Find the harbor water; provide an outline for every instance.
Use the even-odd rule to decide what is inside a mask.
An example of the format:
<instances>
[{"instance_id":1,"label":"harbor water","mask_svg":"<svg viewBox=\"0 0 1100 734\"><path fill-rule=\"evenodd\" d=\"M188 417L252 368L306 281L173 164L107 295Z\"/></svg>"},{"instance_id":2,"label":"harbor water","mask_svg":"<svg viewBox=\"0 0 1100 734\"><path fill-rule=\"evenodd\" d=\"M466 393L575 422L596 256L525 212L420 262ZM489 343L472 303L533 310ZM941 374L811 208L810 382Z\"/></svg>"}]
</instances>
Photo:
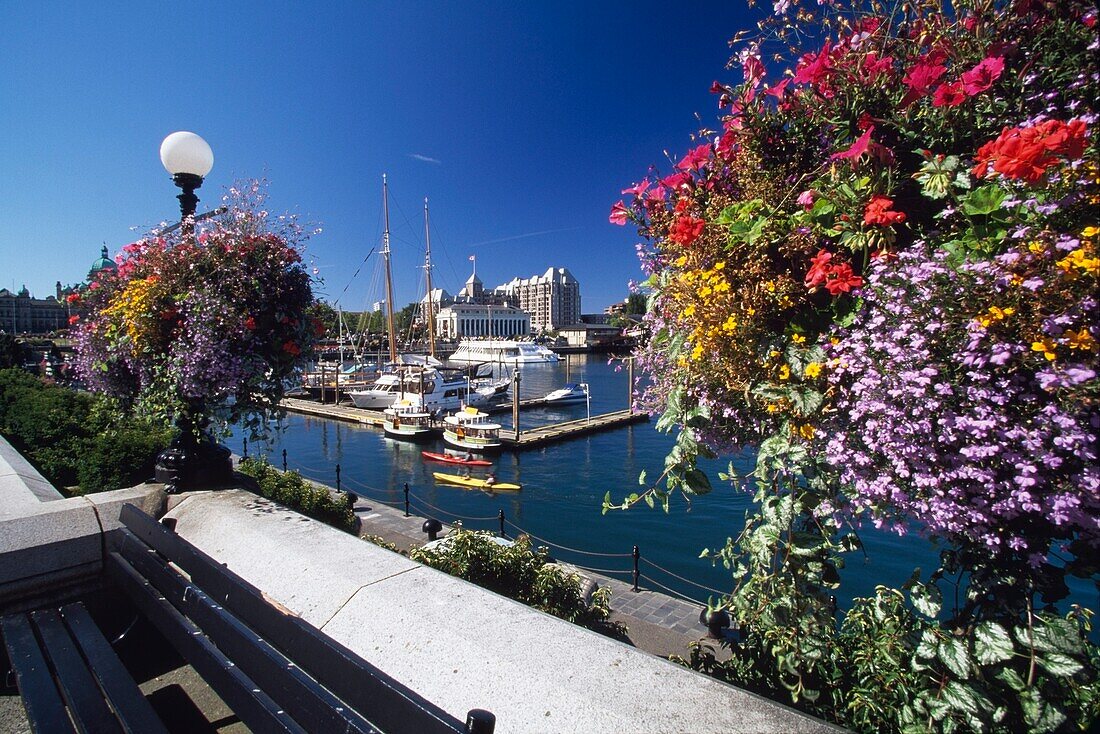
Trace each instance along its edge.
<instances>
[{"instance_id":1,"label":"harbor water","mask_svg":"<svg viewBox=\"0 0 1100 734\"><path fill-rule=\"evenodd\" d=\"M497 481L522 484L522 491L490 493L435 483L431 472L462 473L464 468L424 460L421 450L443 451L442 440L417 445L387 438L380 429L338 421L290 414L266 444L249 444L249 455L266 454L273 465L280 466L285 449L288 468L335 487L337 464L340 468L340 486L368 500L403 508L408 484L411 513L477 529L499 530L502 511L508 536L526 533L558 559L631 582L634 546L638 547L641 585L702 604L731 589L730 572L699 556L704 549L719 549L742 529L752 496L718 478L731 459L740 472L752 471L752 452L700 463L715 489L708 494L689 498L673 495L668 512L641 503L629 510L602 512L602 500L609 491L613 502L642 489L637 479L644 469L650 481L659 476L674 436L659 433L651 421L591 434L516 453L505 451L493 460ZM629 398L628 372L623 363L595 355L575 355L556 364L523 365L520 369L520 398L538 398L568 382L588 383L591 402L522 411L520 429L626 409ZM876 585L901 586L917 566L928 576L938 565L938 551L928 542L914 535L902 537L868 527L859 530L865 551L848 554L838 598L844 608L852 597L872 595ZM226 443L238 455L245 449L241 436L233 436ZM1095 608L1095 593L1073 600ZM511 428L511 413L498 414L500 424ZM471 468L471 476L484 476L486 469Z\"/></svg>"}]
</instances>

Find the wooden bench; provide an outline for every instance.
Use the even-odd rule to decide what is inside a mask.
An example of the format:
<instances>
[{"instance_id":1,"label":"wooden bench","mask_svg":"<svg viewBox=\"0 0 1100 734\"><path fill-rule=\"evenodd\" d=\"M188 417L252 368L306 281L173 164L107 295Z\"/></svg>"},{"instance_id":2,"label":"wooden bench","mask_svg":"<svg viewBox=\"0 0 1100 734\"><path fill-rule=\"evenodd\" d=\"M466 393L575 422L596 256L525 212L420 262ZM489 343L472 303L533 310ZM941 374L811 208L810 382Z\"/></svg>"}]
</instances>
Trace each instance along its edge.
<instances>
[{"instance_id":1,"label":"wooden bench","mask_svg":"<svg viewBox=\"0 0 1100 734\"><path fill-rule=\"evenodd\" d=\"M137 508L124 506L118 548L107 555L107 575L247 726L256 732L392 732L396 734L492 734L496 718L489 712L472 708L464 723L413 692L303 620L271 604L260 591ZM89 628L99 637L99 657L87 656L80 696L71 695L60 665L46 666L43 658L55 659L54 637L41 632L42 628L57 630L49 611L4 618L2 629L32 727L37 732L68 731L54 726L54 722L82 721L86 710L98 709L95 721L116 720L102 729L81 727L81 731L157 732L165 729L130 724L149 703L134 701L135 684L83 609L62 608L60 618L84 651L83 633ZM123 678L129 694L117 694L100 682L100 677ZM81 633L74 632L70 616L77 620Z\"/></svg>"}]
</instances>

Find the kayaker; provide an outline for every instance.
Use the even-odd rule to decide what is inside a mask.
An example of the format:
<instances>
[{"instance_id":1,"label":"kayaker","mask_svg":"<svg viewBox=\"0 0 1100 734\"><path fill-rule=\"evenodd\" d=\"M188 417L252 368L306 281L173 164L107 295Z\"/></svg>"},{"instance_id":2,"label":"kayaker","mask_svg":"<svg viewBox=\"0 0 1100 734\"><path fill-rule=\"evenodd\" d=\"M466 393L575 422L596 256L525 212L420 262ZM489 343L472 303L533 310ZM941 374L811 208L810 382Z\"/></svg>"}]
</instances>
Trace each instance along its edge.
<instances>
[{"instance_id":1,"label":"kayaker","mask_svg":"<svg viewBox=\"0 0 1100 734\"><path fill-rule=\"evenodd\" d=\"M485 482L485 487L491 487L496 484L496 479L495 475L490 471L487 475Z\"/></svg>"}]
</instances>

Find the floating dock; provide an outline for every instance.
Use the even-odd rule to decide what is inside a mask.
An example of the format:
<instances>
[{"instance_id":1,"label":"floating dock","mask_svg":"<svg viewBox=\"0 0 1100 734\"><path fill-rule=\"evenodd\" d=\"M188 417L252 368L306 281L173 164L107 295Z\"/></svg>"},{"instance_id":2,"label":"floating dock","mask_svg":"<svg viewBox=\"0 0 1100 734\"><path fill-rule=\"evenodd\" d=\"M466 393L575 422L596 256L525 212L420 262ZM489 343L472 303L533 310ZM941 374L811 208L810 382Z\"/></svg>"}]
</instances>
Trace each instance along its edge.
<instances>
[{"instance_id":1,"label":"floating dock","mask_svg":"<svg viewBox=\"0 0 1100 734\"><path fill-rule=\"evenodd\" d=\"M522 426L517 439L514 429L502 428L500 434L504 449L522 450L550 443L648 420L648 413L623 410L555 424L526 428ZM281 402L281 406L291 412L378 427L382 427L384 419L383 412L362 409L351 406L335 404L322 404L315 401L285 398ZM521 401L520 410L546 405L545 401L541 398ZM488 412L508 412L512 407L506 404L502 406L496 406Z\"/></svg>"}]
</instances>

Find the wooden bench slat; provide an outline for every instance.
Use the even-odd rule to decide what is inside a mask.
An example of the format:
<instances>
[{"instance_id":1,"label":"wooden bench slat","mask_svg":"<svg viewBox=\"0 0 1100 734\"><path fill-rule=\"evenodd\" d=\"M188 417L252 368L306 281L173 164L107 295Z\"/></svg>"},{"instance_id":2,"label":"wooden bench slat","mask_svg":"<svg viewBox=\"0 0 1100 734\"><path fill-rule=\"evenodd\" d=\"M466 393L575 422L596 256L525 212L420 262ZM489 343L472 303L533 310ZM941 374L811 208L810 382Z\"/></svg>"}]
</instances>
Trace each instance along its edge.
<instances>
[{"instance_id":1,"label":"wooden bench slat","mask_svg":"<svg viewBox=\"0 0 1100 734\"><path fill-rule=\"evenodd\" d=\"M115 551L108 555L106 567L110 576L127 594L144 615L183 656L248 727L261 732L305 732L282 709L205 637L201 630L180 613Z\"/></svg>"},{"instance_id":2,"label":"wooden bench slat","mask_svg":"<svg viewBox=\"0 0 1100 734\"><path fill-rule=\"evenodd\" d=\"M61 616L88 662L90 670L115 712L124 730L129 734L167 734L167 730L146 698L82 603L75 603L61 607Z\"/></svg>"},{"instance_id":3,"label":"wooden bench slat","mask_svg":"<svg viewBox=\"0 0 1100 734\"><path fill-rule=\"evenodd\" d=\"M42 650L29 619L24 615L11 615L0 620L0 625L11 664L15 672L18 686L32 731L52 734L75 731L66 709L60 692L55 683Z\"/></svg>"},{"instance_id":4,"label":"wooden bench slat","mask_svg":"<svg viewBox=\"0 0 1100 734\"><path fill-rule=\"evenodd\" d=\"M397 681L330 637L300 618L282 613L269 603L255 587L132 505L122 507L121 521L139 539L177 565L214 600L228 609L341 699L354 708L369 715L371 721L382 730L396 734L443 734L467 731L464 723Z\"/></svg>"},{"instance_id":5,"label":"wooden bench slat","mask_svg":"<svg viewBox=\"0 0 1100 734\"><path fill-rule=\"evenodd\" d=\"M127 562L188 619L192 620L203 633L267 694L284 705L289 715L298 723L310 731L329 732L341 731L365 734L382 734L373 725L353 709L347 706L269 643L218 604L202 591L154 556L137 539L125 539L118 551Z\"/></svg>"},{"instance_id":6,"label":"wooden bench slat","mask_svg":"<svg viewBox=\"0 0 1100 734\"><path fill-rule=\"evenodd\" d=\"M122 733L121 727L108 706L103 694L92 675L75 642L64 625L57 611L51 609L31 612L30 617L38 631L57 678L59 688L80 731L107 734Z\"/></svg>"}]
</instances>

